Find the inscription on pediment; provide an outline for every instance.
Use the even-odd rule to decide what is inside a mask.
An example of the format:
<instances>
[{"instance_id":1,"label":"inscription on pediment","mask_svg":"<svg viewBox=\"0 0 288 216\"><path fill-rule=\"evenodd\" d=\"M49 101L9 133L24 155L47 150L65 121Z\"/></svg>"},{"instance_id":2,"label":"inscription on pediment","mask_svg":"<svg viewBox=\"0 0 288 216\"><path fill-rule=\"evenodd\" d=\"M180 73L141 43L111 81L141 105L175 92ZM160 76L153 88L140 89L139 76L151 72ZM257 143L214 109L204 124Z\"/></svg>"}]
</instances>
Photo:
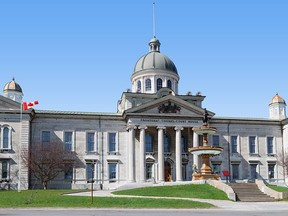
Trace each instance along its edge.
<instances>
[{"instance_id":1,"label":"inscription on pediment","mask_svg":"<svg viewBox=\"0 0 288 216\"><path fill-rule=\"evenodd\" d=\"M173 103L175 104L172 104L171 101L166 102L168 103L161 104L158 108L159 113L175 113L180 112L181 108L181 106L180 108L177 104Z\"/></svg>"}]
</instances>

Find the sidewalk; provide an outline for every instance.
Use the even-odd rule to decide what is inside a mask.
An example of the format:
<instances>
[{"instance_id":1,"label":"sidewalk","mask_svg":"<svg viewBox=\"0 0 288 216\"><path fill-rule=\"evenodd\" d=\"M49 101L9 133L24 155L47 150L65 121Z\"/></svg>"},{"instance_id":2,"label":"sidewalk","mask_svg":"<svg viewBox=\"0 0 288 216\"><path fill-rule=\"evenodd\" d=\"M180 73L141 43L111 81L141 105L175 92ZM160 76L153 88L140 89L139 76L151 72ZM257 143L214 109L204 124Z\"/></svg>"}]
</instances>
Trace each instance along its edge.
<instances>
[{"instance_id":1,"label":"sidewalk","mask_svg":"<svg viewBox=\"0 0 288 216\"><path fill-rule=\"evenodd\" d=\"M102 190L100 191L93 191L93 196L96 197L130 197L153 198L176 199L191 200L195 201L211 203L212 204L220 209L225 210L246 211L255 210L253 211L261 210L261 211L265 210L269 211L282 210L288 210L288 202L236 202L224 200L219 200L201 199L189 198L167 197L147 197L139 196L117 195L113 195L112 193L113 191ZM91 196L91 192L83 192L79 193L75 193L69 195L73 196Z\"/></svg>"}]
</instances>

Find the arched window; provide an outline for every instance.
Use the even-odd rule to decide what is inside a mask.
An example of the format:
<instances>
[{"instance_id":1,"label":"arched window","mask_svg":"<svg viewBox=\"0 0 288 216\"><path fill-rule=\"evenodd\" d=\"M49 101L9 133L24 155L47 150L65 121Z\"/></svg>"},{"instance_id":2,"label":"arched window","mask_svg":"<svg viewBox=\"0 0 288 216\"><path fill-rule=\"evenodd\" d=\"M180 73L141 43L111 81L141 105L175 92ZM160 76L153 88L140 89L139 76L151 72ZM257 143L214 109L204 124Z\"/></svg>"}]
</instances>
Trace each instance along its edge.
<instances>
[{"instance_id":1,"label":"arched window","mask_svg":"<svg viewBox=\"0 0 288 216\"><path fill-rule=\"evenodd\" d=\"M172 89L172 84L171 80L168 80L167 83L167 87L171 89Z\"/></svg>"},{"instance_id":2,"label":"arched window","mask_svg":"<svg viewBox=\"0 0 288 216\"><path fill-rule=\"evenodd\" d=\"M153 139L151 135L150 134L146 134L145 137L145 147L146 145L145 149L146 147L146 152L150 153L153 152Z\"/></svg>"},{"instance_id":3,"label":"arched window","mask_svg":"<svg viewBox=\"0 0 288 216\"><path fill-rule=\"evenodd\" d=\"M141 82L140 79L137 83L137 92L141 92Z\"/></svg>"},{"instance_id":4,"label":"arched window","mask_svg":"<svg viewBox=\"0 0 288 216\"><path fill-rule=\"evenodd\" d=\"M163 79L159 78L157 80L157 91L161 89L162 87L162 80Z\"/></svg>"},{"instance_id":5,"label":"arched window","mask_svg":"<svg viewBox=\"0 0 288 216\"><path fill-rule=\"evenodd\" d=\"M187 153L188 151L187 141L185 137L183 136L181 136L181 149L182 153Z\"/></svg>"},{"instance_id":6,"label":"arched window","mask_svg":"<svg viewBox=\"0 0 288 216\"><path fill-rule=\"evenodd\" d=\"M6 126L3 131L3 148L9 148L9 130Z\"/></svg>"},{"instance_id":7,"label":"arched window","mask_svg":"<svg viewBox=\"0 0 288 216\"><path fill-rule=\"evenodd\" d=\"M151 79L146 79L145 82L145 89L146 91L150 91L151 89Z\"/></svg>"},{"instance_id":8,"label":"arched window","mask_svg":"<svg viewBox=\"0 0 288 216\"><path fill-rule=\"evenodd\" d=\"M170 140L168 136L166 135L164 135L164 151L165 153L169 153L170 151Z\"/></svg>"}]
</instances>

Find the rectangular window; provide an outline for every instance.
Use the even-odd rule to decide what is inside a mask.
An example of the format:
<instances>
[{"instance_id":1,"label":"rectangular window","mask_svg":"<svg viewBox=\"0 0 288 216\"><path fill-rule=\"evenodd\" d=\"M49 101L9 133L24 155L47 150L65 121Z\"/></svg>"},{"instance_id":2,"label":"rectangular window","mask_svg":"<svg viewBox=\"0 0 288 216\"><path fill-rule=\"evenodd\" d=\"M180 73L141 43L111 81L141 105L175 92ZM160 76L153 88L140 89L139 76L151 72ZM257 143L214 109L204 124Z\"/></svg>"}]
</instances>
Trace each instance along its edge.
<instances>
[{"instance_id":1,"label":"rectangular window","mask_svg":"<svg viewBox=\"0 0 288 216\"><path fill-rule=\"evenodd\" d=\"M250 177L252 180L257 179L257 165L259 164L250 164Z\"/></svg>"},{"instance_id":2,"label":"rectangular window","mask_svg":"<svg viewBox=\"0 0 288 216\"><path fill-rule=\"evenodd\" d=\"M274 152L273 137L267 137L267 154L273 154Z\"/></svg>"},{"instance_id":3,"label":"rectangular window","mask_svg":"<svg viewBox=\"0 0 288 216\"><path fill-rule=\"evenodd\" d=\"M48 147L50 143L50 131L42 131L42 147Z\"/></svg>"},{"instance_id":4,"label":"rectangular window","mask_svg":"<svg viewBox=\"0 0 288 216\"><path fill-rule=\"evenodd\" d=\"M268 164L268 175L269 179L274 179L274 172L275 164Z\"/></svg>"},{"instance_id":5,"label":"rectangular window","mask_svg":"<svg viewBox=\"0 0 288 216\"><path fill-rule=\"evenodd\" d=\"M213 141L212 139L213 146L218 147L220 146L220 139L218 135L213 135L212 137Z\"/></svg>"},{"instance_id":6,"label":"rectangular window","mask_svg":"<svg viewBox=\"0 0 288 216\"><path fill-rule=\"evenodd\" d=\"M117 163L109 163L109 180L110 182L114 182L117 178Z\"/></svg>"},{"instance_id":7,"label":"rectangular window","mask_svg":"<svg viewBox=\"0 0 288 216\"><path fill-rule=\"evenodd\" d=\"M72 136L73 138L72 134L73 136L72 132L65 132L64 143L65 141L65 150L68 151L72 151L73 142L72 141Z\"/></svg>"},{"instance_id":8,"label":"rectangular window","mask_svg":"<svg viewBox=\"0 0 288 216\"><path fill-rule=\"evenodd\" d=\"M213 170L213 174L220 174L221 172L221 164L217 163L213 164L212 162Z\"/></svg>"},{"instance_id":9,"label":"rectangular window","mask_svg":"<svg viewBox=\"0 0 288 216\"><path fill-rule=\"evenodd\" d=\"M239 164L232 164L232 179L236 180L239 179Z\"/></svg>"},{"instance_id":10,"label":"rectangular window","mask_svg":"<svg viewBox=\"0 0 288 216\"><path fill-rule=\"evenodd\" d=\"M238 148L237 140L237 136L231 136L231 153L237 153L238 152L237 148Z\"/></svg>"},{"instance_id":11,"label":"rectangular window","mask_svg":"<svg viewBox=\"0 0 288 216\"><path fill-rule=\"evenodd\" d=\"M1 178L3 179L7 179L8 177L8 161L4 160L2 162L2 169Z\"/></svg>"},{"instance_id":12,"label":"rectangular window","mask_svg":"<svg viewBox=\"0 0 288 216\"><path fill-rule=\"evenodd\" d=\"M86 178L87 182L91 183L92 181L93 179L94 181L94 177L95 169L94 171L95 165L95 164L91 162L87 162L86 165Z\"/></svg>"},{"instance_id":13,"label":"rectangular window","mask_svg":"<svg viewBox=\"0 0 288 216\"><path fill-rule=\"evenodd\" d=\"M95 144L94 146L95 142L95 133L87 133L87 152L94 152L95 150Z\"/></svg>"},{"instance_id":14,"label":"rectangular window","mask_svg":"<svg viewBox=\"0 0 288 216\"><path fill-rule=\"evenodd\" d=\"M68 180L72 180L73 178L73 167L69 167L65 172L64 178Z\"/></svg>"},{"instance_id":15,"label":"rectangular window","mask_svg":"<svg viewBox=\"0 0 288 216\"><path fill-rule=\"evenodd\" d=\"M149 153L153 152L153 140L151 135L147 134L145 136L145 144L146 152Z\"/></svg>"},{"instance_id":16,"label":"rectangular window","mask_svg":"<svg viewBox=\"0 0 288 216\"><path fill-rule=\"evenodd\" d=\"M117 152L116 147L116 134L114 131L113 133L109 133L109 152Z\"/></svg>"},{"instance_id":17,"label":"rectangular window","mask_svg":"<svg viewBox=\"0 0 288 216\"><path fill-rule=\"evenodd\" d=\"M252 154L256 154L256 137L254 136L250 136L249 139L249 153Z\"/></svg>"}]
</instances>

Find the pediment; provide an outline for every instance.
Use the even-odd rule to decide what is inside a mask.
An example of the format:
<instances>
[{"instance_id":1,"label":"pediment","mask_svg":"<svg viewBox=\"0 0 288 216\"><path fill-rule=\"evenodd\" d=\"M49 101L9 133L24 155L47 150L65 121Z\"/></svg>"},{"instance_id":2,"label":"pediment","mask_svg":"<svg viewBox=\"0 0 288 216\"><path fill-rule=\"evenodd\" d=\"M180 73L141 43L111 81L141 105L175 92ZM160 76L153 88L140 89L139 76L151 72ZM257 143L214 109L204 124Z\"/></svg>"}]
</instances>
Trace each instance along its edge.
<instances>
[{"instance_id":1,"label":"pediment","mask_svg":"<svg viewBox=\"0 0 288 216\"><path fill-rule=\"evenodd\" d=\"M171 95L167 95L167 96L160 98L154 100L133 108L126 110L126 115L132 115L153 116L177 116L202 118L205 111L204 109L199 107L184 100L176 96ZM210 116L216 115L212 112L208 111L209 115Z\"/></svg>"},{"instance_id":2,"label":"pediment","mask_svg":"<svg viewBox=\"0 0 288 216\"><path fill-rule=\"evenodd\" d=\"M21 104L12 100L1 95L0 96L0 111L9 110L20 110L21 108Z\"/></svg>"}]
</instances>

